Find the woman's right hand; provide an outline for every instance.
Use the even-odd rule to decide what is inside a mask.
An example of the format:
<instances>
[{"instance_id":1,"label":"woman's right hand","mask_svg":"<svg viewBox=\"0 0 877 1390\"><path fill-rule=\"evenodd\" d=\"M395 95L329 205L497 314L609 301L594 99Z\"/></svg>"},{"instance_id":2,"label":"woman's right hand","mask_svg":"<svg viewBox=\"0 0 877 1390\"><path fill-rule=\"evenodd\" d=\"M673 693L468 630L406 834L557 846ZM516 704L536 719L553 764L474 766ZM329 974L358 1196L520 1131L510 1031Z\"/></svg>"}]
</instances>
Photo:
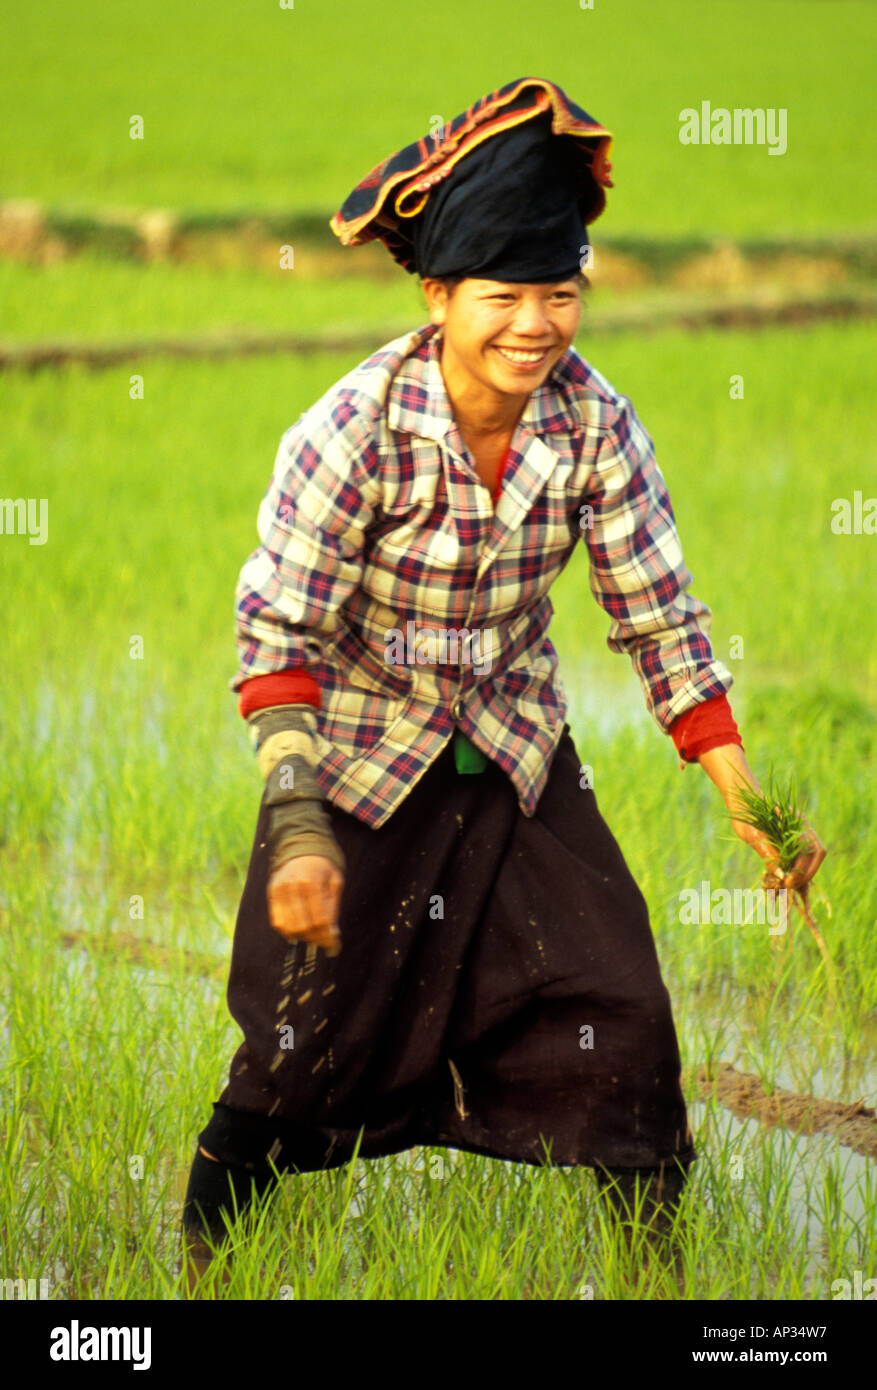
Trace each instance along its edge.
<instances>
[{"instance_id":1,"label":"woman's right hand","mask_svg":"<svg viewBox=\"0 0 877 1390\"><path fill-rule=\"evenodd\" d=\"M270 874L267 887L269 917L272 927L293 944L302 941L324 947L331 956L337 955L341 947L338 919L344 876L329 858L317 855L303 855L288 860Z\"/></svg>"}]
</instances>

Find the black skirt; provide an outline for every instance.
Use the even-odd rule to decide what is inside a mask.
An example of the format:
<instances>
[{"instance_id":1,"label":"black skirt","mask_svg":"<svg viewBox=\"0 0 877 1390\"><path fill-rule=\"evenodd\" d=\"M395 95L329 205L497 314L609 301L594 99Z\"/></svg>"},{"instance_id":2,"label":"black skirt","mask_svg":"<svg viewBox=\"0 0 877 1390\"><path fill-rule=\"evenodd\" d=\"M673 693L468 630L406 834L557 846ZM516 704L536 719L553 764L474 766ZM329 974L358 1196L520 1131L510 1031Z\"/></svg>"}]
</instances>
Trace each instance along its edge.
<instances>
[{"instance_id":1,"label":"black skirt","mask_svg":"<svg viewBox=\"0 0 877 1390\"><path fill-rule=\"evenodd\" d=\"M266 906L267 858L262 805L234 938L227 1002L245 1037L230 1066L230 1079L199 1142L224 1163L259 1164L268 1154L278 1167L309 1171L338 1166L353 1155L372 1159L416 1145L444 1146L526 1163L638 1169L695 1158L680 1082L680 1058L668 993L662 980L645 901L598 809L594 791L580 786L580 764L567 724L534 818L522 815L510 779L492 762L480 775L459 774L450 743L387 822L376 830L332 806L331 824L348 863L339 917L342 947L336 958L303 943L291 947L270 925Z\"/></svg>"}]
</instances>

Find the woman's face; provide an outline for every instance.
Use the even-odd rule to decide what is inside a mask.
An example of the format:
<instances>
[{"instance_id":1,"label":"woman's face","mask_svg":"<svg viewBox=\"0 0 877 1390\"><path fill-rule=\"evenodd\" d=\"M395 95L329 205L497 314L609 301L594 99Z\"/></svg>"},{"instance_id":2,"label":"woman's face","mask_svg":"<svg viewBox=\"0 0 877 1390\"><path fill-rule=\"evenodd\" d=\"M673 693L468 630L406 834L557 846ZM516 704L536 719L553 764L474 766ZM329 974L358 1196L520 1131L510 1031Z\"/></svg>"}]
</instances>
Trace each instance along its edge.
<instances>
[{"instance_id":1,"label":"woman's face","mask_svg":"<svg viewBox=\"0 0 877 1390\"><path fill-rule=\"evenodd\" d=\"M424 280L423 286L433 322L444 326L443 371L459 391L474 387L477 393L491 392L503 396L527 396L544 382L557 361L571 346L579 325L581 309L580 289L578 279L546 284L519 284L469 278L462 280L449 295L445 286L436 280Z\"/></svg>"}]
</instances>

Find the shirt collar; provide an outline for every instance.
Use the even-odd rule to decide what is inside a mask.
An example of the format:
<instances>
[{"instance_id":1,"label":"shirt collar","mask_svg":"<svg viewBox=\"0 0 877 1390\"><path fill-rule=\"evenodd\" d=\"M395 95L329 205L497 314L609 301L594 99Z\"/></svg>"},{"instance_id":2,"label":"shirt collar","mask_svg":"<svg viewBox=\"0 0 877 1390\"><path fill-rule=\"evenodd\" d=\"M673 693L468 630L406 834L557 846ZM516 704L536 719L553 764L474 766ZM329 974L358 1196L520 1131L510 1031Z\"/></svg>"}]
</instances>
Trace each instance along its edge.
<instances>
[{"instance_id":1,"label":"shirt collar","mask_svg":"<svg viewBox=\"0 0 877 1390\"><path fill-rule=\"evenodd\" d=\"M388 422L390 429L438 440L443 439L455 423L440 367L441 330L430 323L412 335L408 352L393 380L387 399ZM583 423L569 399L573 386L566 368L569 352L555 366L544 384L530 395L519 424L534 435L563 431L569 432L583 429Z\"/></svg>"}]
</instances>

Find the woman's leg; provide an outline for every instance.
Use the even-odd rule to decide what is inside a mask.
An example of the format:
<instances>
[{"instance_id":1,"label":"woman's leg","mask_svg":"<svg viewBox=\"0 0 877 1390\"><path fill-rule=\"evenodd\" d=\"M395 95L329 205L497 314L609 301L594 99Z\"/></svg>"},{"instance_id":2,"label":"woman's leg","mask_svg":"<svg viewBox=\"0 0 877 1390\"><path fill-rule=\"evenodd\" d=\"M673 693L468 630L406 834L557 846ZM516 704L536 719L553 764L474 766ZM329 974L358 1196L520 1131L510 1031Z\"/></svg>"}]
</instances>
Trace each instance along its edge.
<instances>
[{"instance_id":1,"label":"woman's leg","mask_svg":"<svg viewBox=\"0 0 877 1390\"><path fill-rule=\"evenodd\" d=\"M331 806L332 827L348 863L339 917L343 948L336 958L302 944L290 947L269 924L266 899L267 871L263 810L259 816L247 878L237 918L228 994L230 1011L244 1033L244 1042L231 1062L229 1080L200 1138L187 1201L187 1221L195 1230L198 1199L214 1229L224 1232L223 1213L233 1214L232 1189L240 1209L248 1193L248 1178L263 1172L270 1157L279 1171L320 1171L346 1163L356 1149L367 1160L431 1141L431 1082L437 1070L450 1077L442 1046L466 955L488 901L518 809L510 780L495 766L476 777L458 775L450 744L410 792L401 809L377 830ZM217 1177L206 1153L223 1166Z\"/></svg>"},{"instance_id":2,"label":"woman's leg","mask_svg":"<svg viewBox=\"0 0 877 1390\"><path fill-rule=\"evenodd\" d=\"M191 1167L182 1215L183 1264L189 1292L196 1293L199 1282L211 1267L214 1259L214 1248L221 1244L227 1233L227 1224L246 1211L254 1199L270 1191L277 1180L271 1166L245 1167L221 1162L199 1145ZM223 1279L228 1280L228 1265L223 1268Z\"/></svg>"},{"instance_id":3,"label":"woman's leg","mask_svg":"<svg viewBox=\"0 0 877 1390\"><path fill-rule=\"evenodd\" d=\"M673 1162L650 1168L634 1170L597 1170L599 1199L608 1203L610 1209L626 1231L631 1232L637 1222L659 1242L678 1234L678 1210L691 1162Z\"/></svg>"},{"instance_id":4,"label":"woman's leg","mask_svg":"<svg viewBox=\"0 0 877 1390\"><path fill-rule=\"evenodd\" d=\"M695 1158L680 1086L680 1061L669 999L658 965L645 903L590 792L579 788L579 758L566 732L534 818L522 816L509 780L493 765L478 777L457 776L450 746L413 789L400 811L376 832L333 808L333 825L349 866L341 909L342 952L337 958L284 944L267 922L261 816L236 931L228 1002L246 1037L200 1145L228 1168L253 1173L270 1154L280 1169L317 1170L347 1161L362 1127L361 1158L375 1157L417 1144L441 1144L518 1161L544 1163L544 1137L552 1141L554 1162L629 1171ZM279 1051L277 1029L283 1023L295 1037L293 1049ZM448 1062L462 1075L462 1099Z\"/></svg>"},{"instance_id":5,"label":"woman's leg","mask_svg":"<svg viewBox=\"0 0 877 1390\"><path fill-rule=\"evenodd\" d=\"M254 1169L221 1162L199 1146L192 1163L184 1205L182 1219L185 1230L216 1244L221 1243L227 1232L225 1217L232 1218L245 1212L255 1197L259 1198L272 1189L276 1181L273 1170L267 1165Z\"/></svg>"},{"instance_id":6,"label":"woman's leg","mask_svg":"<svg viewBox=\"0 0 877 1390\"><path fill-rule=\"evenodd\" d=\"M440 1103L438 1142L534 1163L545 1162L545 1142L551 1141L551 1162L627 1172L688 1164L695 1158L680 1081L681 1064L669 995L662 978L645 901L597 807L593 791L580 786L578 754L566 733L553 760L549 781L532 819L519 815L480 930L469 957L445 1044L466 1089L467 1116L458 1115L449 1096Z\"/></svg>"}]
</instances>

